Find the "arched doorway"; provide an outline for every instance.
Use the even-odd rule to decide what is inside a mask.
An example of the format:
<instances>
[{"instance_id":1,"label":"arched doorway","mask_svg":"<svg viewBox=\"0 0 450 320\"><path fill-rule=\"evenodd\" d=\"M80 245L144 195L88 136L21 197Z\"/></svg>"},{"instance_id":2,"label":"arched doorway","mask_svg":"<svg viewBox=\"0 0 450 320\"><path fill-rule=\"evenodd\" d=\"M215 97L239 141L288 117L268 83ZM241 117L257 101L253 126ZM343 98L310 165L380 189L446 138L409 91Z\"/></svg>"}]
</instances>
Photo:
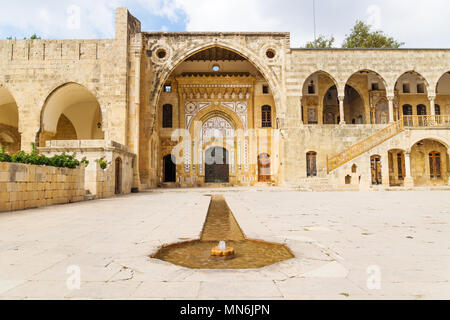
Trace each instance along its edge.
<instances>
[{"instance_id":1,"label":"arched doorway","mask_svg":"<svg viewBox=\"0 0 450 320\"><path fill-rule=\"evenodd\" d=\"M371 157L371 171L372 181L372 185L381 185L382 183L381 158L381 156L377 155L375 155Z\"/></svg>"},{"instance_id":2,"label":"arched doorway","mask_svg":"<svg viewBox=\"0 0 450 320\"><path fill-rule=\"evenodd\" d=\"M42 111L41 120L41 128L39 138L39 142L40 146L44 146L46 141L51 140L100 140L104 139L102 114L99 102L95 96L87 89L83 86L76 83L67 83L56 89L50 94L46 101Z\"/></svg>"},{"instance_id":3,"label":"arched doorway","mask_svg":"<svg viewBox=\"0 0 450 320\"><path fill-rule=\"evenodd\" d=\"M405 156L404 151L399 149L397 149L388 151L389 176L389 180L390 186L403 186L406 175Z\"/></svg>"},{"instance_id":4,"label":"arched doorway","mask_svg":"<svg viewBox=\"0 0 450 320\"><path fill-rule=\"evenodd\" d=\"M115 194L118 195L122 193L122 162L121 158L117 157L115 161Z\"/></svg>"},{"instance_id":5,"label":"arched doorway","mask_svg":"<svg viewBox=\"0 0 450 320\"><path fill-rule=\"evenodd\" d=\"M205 156L205 183L229 183L229 168L228 153L227 149L220 147L211 147L206 151Z\"/></svg>"},{"instance_id":6,"label":"arched doorway","mask_svg":"<svg viewBox=\"0 0 450 320\"><path fill-rule=\"evenodd\" d=\"M164 170L164 182L167 183L175 183L176 181L176 165L174 159L174 157L171 154L167 155L163 158Z\"/></svg>"},{"instance_id":7,"label":"arched doorway","mask_svg":"<svg viewBox=\"0 0 450 320\"><path fill-rule=\"evenodd\" d=\"M271 180L271 162L270 155L266 153L265 153L258 155L258 181L261 182L270 182Z\"/></svg>"},{"instance_id":8,"label":"arched doorway","mask_svg":"<svg viewBox=\"0 0 450 320\"><path fill-rule=\"evenodd\" d=\"M447 146L439 141L432 139L425 139L416 143L411 149L411 174L415 185L419 186L448 185L449 170L448 172L449 165L448 152Z\"/></svg>"},{"instance_id":9,"label":"arched doorway","mask_svg":"<svg viewBox=\"0 0 450 320\"><path fill-rule=\"evenodd\" d=\"M385 124L389 123L389 112L388 103L386 99L381 99L375 107L375 124Z\"/></svg>"}]
</instances>

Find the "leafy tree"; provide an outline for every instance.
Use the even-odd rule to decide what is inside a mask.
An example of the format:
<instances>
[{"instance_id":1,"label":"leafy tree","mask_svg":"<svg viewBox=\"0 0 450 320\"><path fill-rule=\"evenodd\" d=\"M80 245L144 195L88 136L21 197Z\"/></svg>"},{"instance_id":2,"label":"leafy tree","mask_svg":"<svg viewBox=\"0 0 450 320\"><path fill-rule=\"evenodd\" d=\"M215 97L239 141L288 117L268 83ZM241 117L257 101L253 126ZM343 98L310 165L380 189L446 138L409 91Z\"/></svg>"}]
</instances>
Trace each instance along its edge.
<instances>
[{"instance_id":1,"label":"leafy tree","mask_svg":"<svg viewBox=\"0 0 450 320\"><path fill-rule=\"evenodd\" d=\"M327 37L323 35L319 35L319 37L313 41L309 42L307 42L306 47L306 48L311 49L318 49L333 48L333 45L335 41L335 38L332 36L331 35L328 39Z\"/></svg>"},{"instance_id":2,"label":"leafy tree","mask_svg":"<svg viewBox=\"0 0 450 320\"><path fill-rule=\"evenodd\" d=\"M406 43L399 42L392 37L387 36L381 30L370 32L371 26L370 25L358 20L348 36L346 34L346 38L342 46L344 48L392 48L396 49L404 45Z\"/></svg>"}]
</instances>

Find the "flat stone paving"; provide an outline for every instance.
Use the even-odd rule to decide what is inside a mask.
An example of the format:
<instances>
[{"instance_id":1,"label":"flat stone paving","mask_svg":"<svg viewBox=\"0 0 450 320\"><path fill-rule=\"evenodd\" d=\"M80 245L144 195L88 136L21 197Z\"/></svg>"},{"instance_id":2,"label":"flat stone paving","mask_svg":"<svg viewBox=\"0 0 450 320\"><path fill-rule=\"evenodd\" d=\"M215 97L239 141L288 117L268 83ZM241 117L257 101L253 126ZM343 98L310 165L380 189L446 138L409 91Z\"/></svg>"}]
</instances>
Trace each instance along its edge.
<instances>
[{"instance_id":1,"label":"flat stone paving","mask_svg":"<svg viewBox=\"0 0 450 320\"><path fill-rule=\"evenodd\" d=\"M450 299L450 191L308 193L296 192L279 189L241 189L221 190L241 227L248 238L285 243L292 249L297 258L257 270L190 270L148 257L161 245L199 238L210 201L207 195L217 190L161 190L116 198L0 214L0 299L343 299ZM80 289L73 288L80 270Z\"/></svg>"}]
</instances>

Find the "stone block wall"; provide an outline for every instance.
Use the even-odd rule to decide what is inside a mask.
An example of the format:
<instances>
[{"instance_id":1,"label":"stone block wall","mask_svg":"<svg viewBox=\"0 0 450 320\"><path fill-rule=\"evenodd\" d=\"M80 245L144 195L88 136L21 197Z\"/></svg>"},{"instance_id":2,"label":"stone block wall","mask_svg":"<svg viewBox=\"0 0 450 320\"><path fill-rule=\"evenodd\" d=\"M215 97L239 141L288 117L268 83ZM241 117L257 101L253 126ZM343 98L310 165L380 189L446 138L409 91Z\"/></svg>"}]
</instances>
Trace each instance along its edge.
<instances>
[{"instance_id":1,"label":"stone block wall","mask_svg":"<svg viewBox=\"0 0 450 320\"><path fill-rule=\"evenodd\" d=\"M0 212L7 211L41 207L56 204L62 204L83 201L85 192L85 170L83 166L76 169L61 168L31 165L1 162L0 165Z\"/></svg>"},{"instance_id":2,"label":"stone block wall","mask_svg":"<svg viewBox=\"0 0 450 320\"><path fill-rule=\"evenodd\" d=\"M39 151L50 157L57 154L65 153L70 154L75 153L78 160L85 158L89 161L89 165L85 168L85 188L89 194L98 199L110 197L114 195L116 191L116 174L120 175L118 181L120 194L126 194L130 193L132 188L139 189L139 185L135 184L135 175L137 175L137 171L135 155L129 151L129 148L113 141L97 140L72 140L70 141L60 140L47 141L45 148L38 148ZM106 169L102 170L96 160L103 158L108 164ZM116 168L116 164L120 164L120 168Z\"/></svg>"}]
</instances>

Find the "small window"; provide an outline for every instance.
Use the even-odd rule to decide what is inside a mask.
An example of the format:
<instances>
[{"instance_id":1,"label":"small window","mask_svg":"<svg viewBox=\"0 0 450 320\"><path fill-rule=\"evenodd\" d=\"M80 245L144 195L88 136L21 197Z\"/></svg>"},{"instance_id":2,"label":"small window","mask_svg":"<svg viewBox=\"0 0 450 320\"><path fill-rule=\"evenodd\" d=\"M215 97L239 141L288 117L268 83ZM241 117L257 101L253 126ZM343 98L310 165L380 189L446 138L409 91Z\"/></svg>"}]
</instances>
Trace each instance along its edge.
<instances>
[{"instance_id":1,"label":"small window","mask_svg":"<svg viewBox=\"0 0 450 320\"><path fill-rule=\"evenodd\" d=\"M217 72L220 71L220 66L218 65L214 65L212 68L213 72Z\"/></svg>"},{"instance_id":2,"label":"small window","mask_svg":"<svg viewBox=\"0 0 450 320\"><path fill-rule=\"evenodd\" d=\"M264 128L268 128L272 127L272 121L271 106L266 105L262 107L262 127Z\"/></svg>"},{"instance_id":3,"label":"small window","mask_svg":"<svg viewBox=\"0 0 450 320\"><path fill-rule=\"evenodd\" d=\"M262 89L263 94L269 94L269 87L268 85L264 85L263 84Z\"/></svg>"},{"instance_id":4,"label":"small window","mask_svg":"<svg viewBox=\"0 0 450 320\"><path fill-rule=\"evenodd\" d=\"M157 55L159 59L163 59L165 58L167 54L165 50L163 49L159 49L156 54L157 54Z\"/></svg>"},{"instance_id":5,"label":"small window","mask_svg":"<svg viewBox=\"0 0 450 320\"><path fill-rule=\"evenodd\" d=\"M314 83L310 83L308 86L308 94L315 94L315 88Z\"/></svg>"},{"instance_id":6,"label":"small window","mask_svg":"<svg viewBox=\"0 0 450 320\"><path fill-rule=\"evenodd\" d=\"M378 82L374 82L376 83L372 83L372 90L379 90L379 86Z\"/></svg>"},{"instance_id":7,"label":"small window","mask_svg":"<svg viewBox=\"0 0 450 320\"><path fill-rule=\"evenodd\" d=\"M171 93L172 92L172 88L171 84L166 84L164 87L164 91L167 93Z\"/></svg>"},{"instance_id":8,"label":"small window","mask_svg":"<svg viewBox=\"0 0 450 320\"><path fill-rule=\"evenodd\" d=\"M418 85L417 83L417 93L425 93L425 87L423 83L419 83Z\"/></svg>"},{"instance_id":9,"label":"small window","mask_svg":"<svg viewBox=\"0 0 450 320\"><path fill-rule=\"evenodd\" d=\"M356 173L357 171L357 165L355 164L354 163L351 169L352 173Z\"/></svg>"},{"instance_id":10,"label":"small window","mask_svg":"<svg viewBox=\"0 0 450 320\"><path fill-rule=\"evenodd\" d=\"M266 51L266 54L267 58L272 59L274 58L276 54L274 50L270 49Z\"/></svg>"},{"instance_id":11,"label":"small window","mask_svg":"<svg viewBox=\"0 0 450 320\"><path fill-rule=\"evenodd\" d=\"M410 93L410 87L409 83L403 83L403 93Z\"/></svg>"},{"instance_id":12,"label":"small window","mask_svg":"<svg viewBox=\"0 0 450 320\"><path fill-rule=\"evenodd\" d=\"M163 128L172 128L173 124L172 117L173 112L173 108L172 105L168 104L167 104L163 106Z\"/></svg>"},{"instance_id":13,"label":"small window","mask_svg":"<svg viewBox=\"0 0 450 320\"><path fill-rule=\"evenodd\" d=\"M345 183L346 185L350 185L352 181L352 177L349 175L348 174L345 178Z\"/></svg>"}]
</instances>

